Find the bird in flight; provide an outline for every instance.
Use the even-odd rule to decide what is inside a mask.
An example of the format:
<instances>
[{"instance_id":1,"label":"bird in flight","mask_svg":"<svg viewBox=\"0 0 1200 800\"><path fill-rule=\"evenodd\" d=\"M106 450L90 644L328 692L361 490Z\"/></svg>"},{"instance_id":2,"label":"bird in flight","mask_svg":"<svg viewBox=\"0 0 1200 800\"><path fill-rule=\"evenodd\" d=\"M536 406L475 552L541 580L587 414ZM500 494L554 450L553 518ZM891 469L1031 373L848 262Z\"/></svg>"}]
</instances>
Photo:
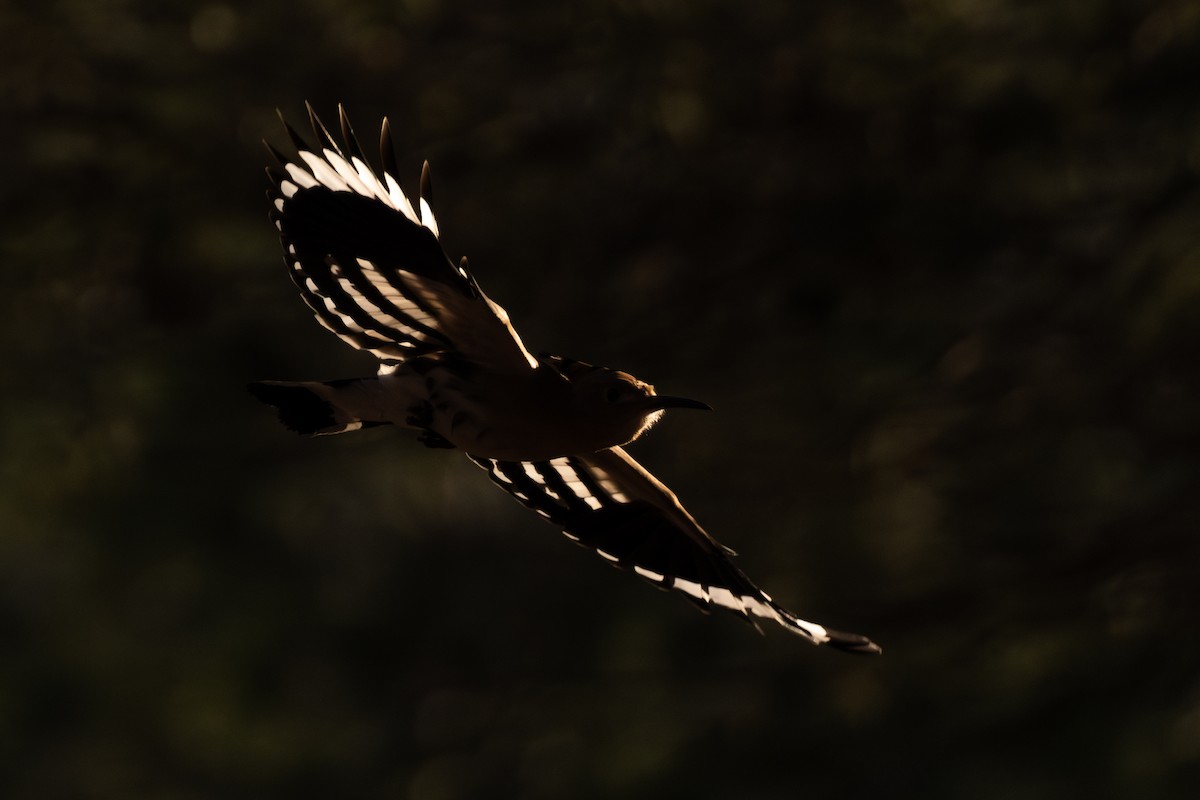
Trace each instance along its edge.
<instances>
[{"instance_id":1,"label":"bird in flight","mask_svg":"<svg viewBox=\"0 0 1200 800\"><path fill-rule=\"evenodd\" d=\"M279 115L297 155L288 156L266 143L277 165L268 168L273 221L279 231L289 275L318 322L353 347L370 353L381 361L376 376L330 381L263 381L250 384L251 393L276 409L284 426L304 435L327 435L387 424L413 429L426 446L460 449L518 502L561 529L569 539L664 590L674 590L704 610L725 609L758 627L757 620L772 621L811 642L857 653L882 652L870 639L800 619L761 591L730 559L735 554L704 531L670 491L622 448L643 434L670 408L708 409L706 403L656 392L653 386L623 372L526 349L504 310L481 290L464 257L455 265L443 251L431 205L432 192L428 162L423 167L415 206L399 187L389 124L385 117L380 134L382 172L370 165L340 105L341 145L336 142L310 106L306 106L317 145L310 145Z\"/></svg>"}]
</instances>

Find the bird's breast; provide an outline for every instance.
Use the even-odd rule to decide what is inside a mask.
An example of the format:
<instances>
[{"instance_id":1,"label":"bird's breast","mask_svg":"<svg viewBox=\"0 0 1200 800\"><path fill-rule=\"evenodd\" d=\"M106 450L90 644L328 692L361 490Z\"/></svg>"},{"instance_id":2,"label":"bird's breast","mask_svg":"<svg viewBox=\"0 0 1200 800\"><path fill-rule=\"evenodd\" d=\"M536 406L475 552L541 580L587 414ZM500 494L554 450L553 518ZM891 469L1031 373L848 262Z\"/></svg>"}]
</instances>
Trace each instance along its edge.
<instances>
[{"instance_id":1,"label":"bird's breast","mask_svg":"<svg viewBox=\"0 0 1200 800\"><path fill-rule=\"evenodd\" d=\"M519 373L489 371L479 368L470 369L459 366L442 370L430 370L426 377L426 399L430 413L430 428L458 448L473 455L508 461L540 461L562 456L596 451L622 442L606 440L591 420L579 416L573 402L569 384L559 378L534 371Z\"/></svg>"}]
</instances>

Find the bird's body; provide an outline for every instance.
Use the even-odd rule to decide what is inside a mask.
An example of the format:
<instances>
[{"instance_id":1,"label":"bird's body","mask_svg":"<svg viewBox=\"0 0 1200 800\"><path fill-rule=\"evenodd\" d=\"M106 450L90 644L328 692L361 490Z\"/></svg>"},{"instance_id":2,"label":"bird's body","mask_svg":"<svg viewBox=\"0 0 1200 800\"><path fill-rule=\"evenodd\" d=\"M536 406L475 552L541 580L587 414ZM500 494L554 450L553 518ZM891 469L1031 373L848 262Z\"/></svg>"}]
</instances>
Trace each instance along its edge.
<instances>
[{"instance_id":1,"label":"bird's body","mask_svg":"<svg viewBox=\"0 0 1200 800\"><path fill-rule=\"evenodd\" d=\"M731 610L753 623L755 618L772 620L812 642L864 653L881 652L869 639L801 620L765 595L728 559L733 553L708 536L672 493L620 447L640 437L669 408L708 408L697 400L657 394L652 386L624 372L526 350L503 309L484 294L463 260L455 266L442 252L429 200L432 195L427 164L422 174L419 203L414 207L397 183L387 120L381 131L382 174L368 166L343 110L339 109L344 150L308 108L318 147L311 147L284 123L298 154L289 158L270 147L280 166L269 171L274 212L291 277L320 323L352 346L374 354L382 362L376 376L345 380L253 383L250 388L258 398L277 408L285 426L307 435L334 434L384 424L416 429L426 445L460 449L487 471L494 482L531 510L562 528L567 537L662 588L678 591L701 607Z\"/></svg>"},{"instance_id":2,"label":"bird's body","mask_svg":"<svg viewBox=\"0 0 1200 800\"><path fill-rule=\"evenodd\" d=\"M651 388L627 374L595 367L590 380L571 382L547 362L530 369L497 369L455 358L421 357L380 375L359 379L318 382L258 382L251 389L259 398L294 414L284 420L289 428L308 435L340 433L371 425L388 424L419 430L434 442L442 442L471 455L510 461L537 461L568 455L593 452L633 441L660 417L663 407L683 405L684 398L659 398ZM626 392L610 401L604 395L612 389ZM288 403L288 395L309 401Z\"/></svg>"}]
</instances>

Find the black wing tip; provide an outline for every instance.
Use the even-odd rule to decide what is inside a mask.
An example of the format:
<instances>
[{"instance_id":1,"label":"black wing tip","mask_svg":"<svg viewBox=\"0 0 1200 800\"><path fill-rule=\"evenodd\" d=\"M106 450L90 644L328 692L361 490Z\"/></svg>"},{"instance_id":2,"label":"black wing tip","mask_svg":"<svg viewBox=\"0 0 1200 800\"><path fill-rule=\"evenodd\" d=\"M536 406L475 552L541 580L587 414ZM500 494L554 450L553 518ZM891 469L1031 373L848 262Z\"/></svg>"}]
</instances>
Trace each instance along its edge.
<instances>
[{"instance_id":1,"label":"black wing tip","mask_svg":"<svg viewBox=\"0 0 1200 800\"><path fill-rule=\"evenodd\" d=\"M311 150L311 146L304 139L291 125L281 111L277 108L277 113L284 128L287 136L293 147L298 151L307 151Z\"/></svg>"},{"instance_id":2,"label":"black wing tip","mask_svg":"<svg viewBox=\"0 0 1200 800\"><path fill-rule=\"evenodd\" d=\"M339 102L337 106L339 126L343 141L351 156L357 158L366 164L366 159L356 136L354 132L347 112L343 104Z\"/></svg>"},{"instance_id":3,"label":"black wing tip","mask_svg":"<svg viewBox=\"0 0 1200 800\"><path fill-rule=\"evenodd\" d=\"M398 170L391 126L388 117L383 116L380 128L380 155L384 173L398 180ZM305 100L304 105L316 142L317 149L330 149L342 156L343 151L320 118L310 101ZM365 161L362 149L355 135L345 105L339 102L337 106L339 128L344 143L351 156L356 156ZM276 107L276 113L293 147L298 151L312 151L312 146L287 120L282 110ZM422 166L418 196L432 207L433 195L430 165L426 159ZM271 155L282 165L286 165L290 161L268 142L263 141Z\"/></svg>"},{"instance_id":4,"label":"black wing tip","mask_svg":"<svg viewBox=\"0 0 1200 800\"><path fill-rule=\"evenodd\" d=\"M398 172L393 141L389 119L385 116L381 122L380 135L380 150L381 162L385 173L392 175L394 179L398 179Z\"/></svg>"},{"instance_id":5,"label":"black wing tip","mask_svg":"<svg viewBox=\"0 0 1200 800\"><path fill-rule=\"evenodd\" d=\"M858 634L848 633L826 629L826 633L829 638L825 645L846 652L861 655L880 655L884 652L881 647L866 637Z\"/></svg>"},{"instance_id":6,"label":"black wing tip","mask_svg":"<svg viewBox=\"0 0 1200 800\"><path fill-rule=\"evenodd\" d=\"M262 142L270 155L280 167L286 167L288 160L282 153L267 140L263 138Z\"/></svg>"},{"instance_id":7,"label":"black wing tip","mask_svg":"<svg viewBox=\"0 0 1200 800\"><path fill-rule=\"evenodd\" d=\"M430 166L427 159L423 163L420 181L420 187L419 194L420 198L424 200L432 207L433 201L433 192Z\"/></svg>"},{"instance_id":8,"label":"black wing tip","mask_svg":"<svg viewBox=\"0 0 1200 800\"><path fill-rule=\"evenodd\" d=\"M309 117L310 125L318 142L319 147L341 154L341 150L309 101L305 100L305 107Z\"/></svg>"}]
</instances>

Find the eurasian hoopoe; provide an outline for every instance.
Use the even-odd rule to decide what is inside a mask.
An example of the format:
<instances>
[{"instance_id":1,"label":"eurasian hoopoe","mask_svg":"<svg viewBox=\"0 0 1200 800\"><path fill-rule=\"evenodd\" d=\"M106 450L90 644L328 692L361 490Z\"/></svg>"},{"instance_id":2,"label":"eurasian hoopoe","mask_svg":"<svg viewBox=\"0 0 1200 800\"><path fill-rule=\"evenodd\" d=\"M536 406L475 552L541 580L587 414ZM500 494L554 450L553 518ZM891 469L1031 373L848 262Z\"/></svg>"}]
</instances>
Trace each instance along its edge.
<instances>
[{"instance_id":1,"label":"eurasian hoopoe","mask_svg":"<svg viewBox=\"0 0 1200 800\"><path fill-rule=\"evenodd\" d=\"M705 610L715 607L735 612L756 626L755 618L769 619L812 642L860 653L882 652L870 639L802 620L769 598L729 560L733 553L705 532L670 491L620 447L640 436L669 408L709 408L697 400L657 394L652 386L628 374L556 356L530 354L513 328L505 311L481 291L464 258L455 266L442 251L432 210L429 168L424 164L416 208L399 187L388 120L381 125L382 173L369 165L340 105L341 147L308 106L317 147L310 146L284 121L298 157L288 157L267 144L279 165L268 169L273 220L279 230L290 275L319 322L353 347L371 352L382 362L375 377L322 382L260 382L249 385L255 396L278 409L281 420L290 429L308 435L334 434L385 423L416 429L426 445L461 449L501 487L525 506L561 528L568 538L664 589L675 589Z\"/></svg>"}]
</instances>

